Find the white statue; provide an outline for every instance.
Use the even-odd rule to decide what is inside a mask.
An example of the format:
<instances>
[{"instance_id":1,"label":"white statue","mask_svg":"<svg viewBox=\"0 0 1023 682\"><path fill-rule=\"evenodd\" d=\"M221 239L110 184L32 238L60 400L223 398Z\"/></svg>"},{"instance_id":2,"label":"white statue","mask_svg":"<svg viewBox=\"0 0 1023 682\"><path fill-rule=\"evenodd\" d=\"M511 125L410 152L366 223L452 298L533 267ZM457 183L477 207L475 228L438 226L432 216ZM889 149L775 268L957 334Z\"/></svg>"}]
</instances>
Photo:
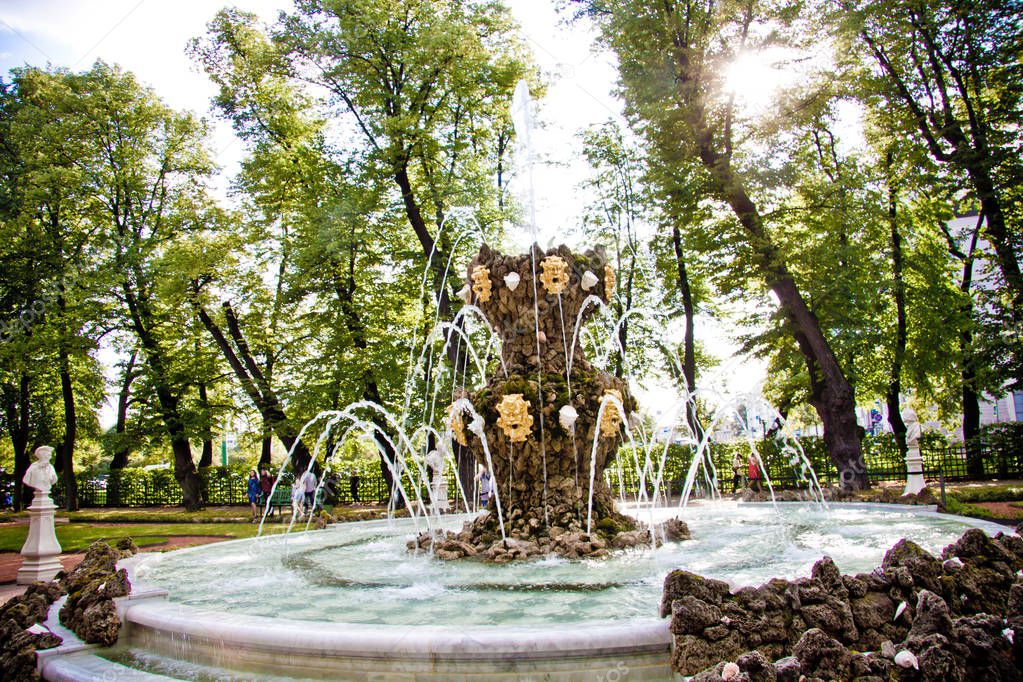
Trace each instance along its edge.
<instances>
[{"instance_id":1,"label":"white statue","mask_svg":"<svg viewBox=\"0 0 1023 682\"><path fill-rule=\"evenodd\" d=\"M907 446L918 446L921 435L921 429L916 412L912 407L908 407L903 411L902 416L906 429L906 440Z\"/></svg>"},{"instance_id":2,"label":"white statue","mask_svg":"<svg viewBox=\"0 0 1023 682\"><path fill-rule=\"evenodd\" d=\"M447 449L443 440L438 440L437 448L429 451L426 456L425 461L426 465L432 473L430 497L438 511L446 511L449 507L447 496L447 481L445 475Z\"/></svg>"},{"instance_id":3,"label":"white statue","mask_svg":"<svg viewBox=\"0 0 1023 682\"><path fill-rule=\"evenodd\" d=\"M23 482L30 487L48 494L51 488L58 480L56 472L50 461L54 449L49 446L40 446L35 451L36 461L29 466L23 478Z\"/></svg>"},{"instance_id":4,"label":"white statue","mask_svg":"<svg viewBox=\"0 0 1023 682\"><path fill-rule=\"evenodd\" d=\"M29 531L21 551L23 559L17 574L17 584L30 584L37 581L50 581L63 569L60 559L61 548L55 534L54 519L55 506L49 494L52 486L59 479L50 461L54 448L47 446L41 446L35 450L36 461L29 466L23 478L23 482L36 490L32 503L27 510L29 517Z\"/></svg>"}]
</instances>

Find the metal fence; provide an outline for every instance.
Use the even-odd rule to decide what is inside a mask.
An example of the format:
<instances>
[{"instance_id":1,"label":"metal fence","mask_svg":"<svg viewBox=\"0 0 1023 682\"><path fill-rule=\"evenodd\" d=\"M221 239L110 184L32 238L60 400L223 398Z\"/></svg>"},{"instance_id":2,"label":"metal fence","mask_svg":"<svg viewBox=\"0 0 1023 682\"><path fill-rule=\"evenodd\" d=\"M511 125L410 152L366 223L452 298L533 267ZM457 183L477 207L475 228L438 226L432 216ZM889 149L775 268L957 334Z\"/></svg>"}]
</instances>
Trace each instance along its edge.
<instances>
[{"instance_id":1,"label":"metal fence","mask_svg":"<svg viewBox=\"0 0 1023 682\"><path fill-rule=\"evenodd\" d=\"M181 490L170 469L143 470L139 469L122 469L100 477L84 474L76 475L79 506L83 508L176 506L182 503ZM359 472L356 484L349 475L329 474L323 486L323 499L330 504L385 503L391 498L390 489L379 467L369 466ZM204 503L210 506L247 505L247 474L240 470L222 467L199 470ZM417 486L420 497L425 500L428 496L427 486L422 483L414 484L407 470L402 481L403 489L410 499L415 499ZM455 472L449 468L446 472L449 496L461 507L461 496ZM58 505L63 505L65 497L65 486L62 478L52 487L51 496ZM0 475L0 491L10 491L13 495L14 477ZM282 476L278 489L290 490L295 477L289 472Z\"/></svg>"},{"instance_id":2,"label":"metal fence","mask_svg":"<svg viewBox=\"0 0 1023 682\"><path fill-rule=\"evenodd\" d=\"M789 462L798 450L800 463L805 457L822 486L838 485L840 479L819 438L801 438L798 443L767 440L711 444L708 457L722 491L731 492L733 488L732 461L737 453L744 462L754 446L763 461L772 484L777 489L806 487L806 476ZM138 507L179 505L182 501L180 488L169 469L146 470L124 469L100 478L84 474L76 477L80 507ZM938 443L924 443L922 450L924 471L949 481L1023 477L1023 444L1003 440L978 444L977 454L983 469L983 475L971 475L967 465L967 450L963 445L948 447ZM673 494L681 492L693 459L693 448L671 444L666 451L658 446L647 455L623 447L614 463L605 473L607 482L613 490L634 494L640 487L642 478L650 493L658 471L662 471L663 492ZM378 466L370 465L359 470L357 490L348 475L330 474L324 486L324 499L331 504L386 502L390 499L390 490ZM247 504L245 469L213 467L201 471L203 499L207 505L215 506ZM868 480L875 483L906 480L905 462L891 440L867 438L863 445ZM414 499L417 485L422 499L429 497L426 483L414 484L407 471L402 482L407 495ZM446 472L449 496L461 507L461 496L455 473L450 467ZM0 477L0 489L13 491L13 477ZM63 481L53 488L54 501L63 503ZM695 478L696 486L706 487L705 473L698 472ZM290 487L294 477L289 473L284 476L280 485ZM471 499L476 492L470 489L467 494Z\"/></svg>"},{"instance_id":3,"label":"metal fence","mask_svg":"<svg viewBox=\"0 0 1023 682\"><path fill-rule=\"evenodd\" d=\"M962 445L949 447L937 442L924 443L921 449L925 476L937 480L940 476L949 481L1023 478L1023 444L1000 441L993 443L980 443L975 451L983 466L983 475L971 475L967 465L967 449ZM777 489L805 488L809 480L800 468L789 463L795 449L793 443L784 444L767 440L711 444L709 460L721 490L731 493L737 483L740 487L747 467L743 465L740 481L735 482L732 467L733 458L737 452L744 463L755 446L772 484ZM867 479L872 483L905 481L907 477L905 461L892 439L868 439L862 442ZM655 472L661 470L661 451L651 453L645 479L642 475L644 456L634 457L623 449L616 463L606 471L606 480L613 490L635 494L644 482L648 493L652 494ZM804 438L799 440L800 461L808 461L822 487L837 486L842 482L820 439ZM692 447L670 446L668 456L663 465L662 490L677 495L682 491L693 460ZM694 488L706 488L708 472L699 468L694 476Z\"/></svg>"}]
</instances>

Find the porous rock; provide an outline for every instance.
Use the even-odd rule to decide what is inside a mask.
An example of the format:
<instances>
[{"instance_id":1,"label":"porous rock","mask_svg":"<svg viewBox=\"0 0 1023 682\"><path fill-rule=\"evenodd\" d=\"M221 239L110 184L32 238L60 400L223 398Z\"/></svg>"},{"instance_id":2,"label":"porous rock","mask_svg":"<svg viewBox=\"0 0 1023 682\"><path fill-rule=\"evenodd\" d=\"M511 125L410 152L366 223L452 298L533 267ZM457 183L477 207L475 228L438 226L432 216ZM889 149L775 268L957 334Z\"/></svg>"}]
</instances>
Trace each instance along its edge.
<instances>
[{"instance_id":1,"label":"porous rock","mask_svg":"<svg viewBox=\"0 0 1023 682\"><path fill-rule=\"evenodd\" d=\"M36 650L54 648L62 643L61 638L47 631L40 633L31 632L20 625L13 619L7 619L0 622L0 677L10 682L33 682L41 679L36 668Z\"/></svg>"},{"instance_id":2,"label":"porous rock","mask_svg":"<svg viewBox=\"0 0 1023 682\"><path fill-rule=\"evenodd\" d=\"M1023 680L1023 575L1010 572L1020 570L1016 535L990 538L971 530L944 551L944 563L910 541L897 543L886 555L883 565L871 573L844 577L827 557L816 564L810 577L790 581L776 579L755 588L745 587L730 593L725 584L684 571L673 571L666 580L661 614L671 613L674 642L672 664L676 672L716 681L724 663L753 650L773 661L777 680L856 680L860 682L963 680ZM893 660L901 651L915 660L918 667L900 667ZM978 604L991 609L992 613L977 613Z\"/></svg>"},{"instance_id":3,"label":"porous rock","mask_svg":"<svg viewBox=\"0 0 1023 682\"><path fill-rule=\"evenodd\" d=\"M131 552L130 546L120 549L111 547L105 542L97 541L89 547L83 560L63 581L63 585L69 596L60 612L60 622L74 632L86 643L98 643L109 647L116 642L121 626L113 600L129 594L130 586L125 569L116 569L116 562Z\"/></svg>"}]
</instances>

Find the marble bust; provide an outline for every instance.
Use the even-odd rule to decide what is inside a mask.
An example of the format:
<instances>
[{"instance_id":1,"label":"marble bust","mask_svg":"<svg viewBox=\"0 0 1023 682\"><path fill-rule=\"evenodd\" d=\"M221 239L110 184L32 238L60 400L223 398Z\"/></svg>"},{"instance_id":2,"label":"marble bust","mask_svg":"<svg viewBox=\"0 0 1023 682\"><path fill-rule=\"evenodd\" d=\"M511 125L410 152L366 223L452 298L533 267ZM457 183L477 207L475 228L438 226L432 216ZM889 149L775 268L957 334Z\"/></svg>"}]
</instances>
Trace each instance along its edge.
<instances>
[{"instance_id":1,"label":"marble bust","mask_svg":"<svg viewBox=\"0 0 1023 682\"><path fill-rule=\"evenodd\" d=\"M911 407L907 407L902 414L903 419L906 429L906 442L908 446L918 446L921 435L921 427L915 410Z\"/></svg>"},{"instance_id":2,"label":"marble bust","mask_svg":"<svg viewBox=\"0 0 1023 682\"><path fill-rule=\"evenodd\" d=\"M35 451L36 461L29 466L23 478L25 484L37 490L48 493L53 485L57 482L58 478L54 468L50 461L54 449L49 446L40 446Z\"/></svg>"}]
</instances>

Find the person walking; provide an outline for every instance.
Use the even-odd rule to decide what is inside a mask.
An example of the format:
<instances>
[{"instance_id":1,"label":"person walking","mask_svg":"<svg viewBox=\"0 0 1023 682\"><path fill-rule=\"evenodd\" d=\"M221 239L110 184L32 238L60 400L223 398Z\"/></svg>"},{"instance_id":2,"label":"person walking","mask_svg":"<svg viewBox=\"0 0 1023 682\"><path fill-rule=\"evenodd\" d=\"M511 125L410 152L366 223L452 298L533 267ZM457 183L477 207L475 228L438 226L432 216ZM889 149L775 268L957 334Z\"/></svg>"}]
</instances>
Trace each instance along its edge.
<instances>
[{"instance_id":1,"label":"person walking","mask_svg":"<svg viewBox=\"0 0 1023 682\"><path fill-rule=\"evenodd\" d=\"M756 457L752 452L748 459L748 476L750 489L759 493L761 490L760 480L761 474L760 468Z\"/></svg>"},{"instance_id":2,"label":"person walking","mask_svg":"<svg viewBox=\"0 0 1023 682\"><path fill-rule=\"evenodd\" d=\"M360 478L357 470L353 470L349 477L350 491L354 505L360 502L359 495L359 488Z\"/></svg>"},{"instance_id":3,"label":"person walking","mask_svg":"<svg viewBox=\"0 0 1023 682\"><path fill-rule=\"evenodd\" d=\"M292 515L293 519L299 518L302 514L305 497L304 486L303 482L301 478L297 478L292 485L291 497L292 507Z\"/></svg>"},{"instance_id":4,"label":"person walking","mask_svg":"<svg viewBox=\"0 0 1023 682\"><path fill-rule=\"evenodd\" d=\"M307 470L303 475L301 480L304 487L304 501L306 510L310 515L314 511L315 501L315 496L317 485L317 477L311 470Z\"/></svg>"},{"instance_id":5,"label":"person walking","mask_svg":"<svg viewBox=\"0 0 1023 682\"><path fill-rule=\"evenodd\" d=\"M740 453L736 452L732 460L733 478L733 493L738 493L742 486L743 478L743 470L745 466L745 463Z\"/></svg>"},{"instance_id":6,"label":"person walking","mask_svg":"<svg viewBox=\"0 0 1023 682\"><path fill-rule=\"evenodd\" d=\"M260 480L258 476L257 472L254 468L250 473L247 483L247 495L250 503L252 515L251 522L256 522L259 517L259 503L262 492Z\"/></svg>"},{"instance_id":7,"label":"person walking","mask_svg":"<svg viewBox=\"0 0 1023 682\"><path fill-rule=\"evenodd\" d=\"M482 507L486 507L488 505L492 489L492 478L490 473L487 469L483 469L479 476L480 488L480 502Z\"/></svg>"},{"instance_id":8,"label":"person walking","mask_svg":"<svg viewBox=\"0 0 1023 682\"><path fill-rule=\"evenodd\" d=\"M262 494L262 504L265 506L270 499L274 481L267 468L263 468L260 478L260 486Z\"/></svg>"}]
</instances>

